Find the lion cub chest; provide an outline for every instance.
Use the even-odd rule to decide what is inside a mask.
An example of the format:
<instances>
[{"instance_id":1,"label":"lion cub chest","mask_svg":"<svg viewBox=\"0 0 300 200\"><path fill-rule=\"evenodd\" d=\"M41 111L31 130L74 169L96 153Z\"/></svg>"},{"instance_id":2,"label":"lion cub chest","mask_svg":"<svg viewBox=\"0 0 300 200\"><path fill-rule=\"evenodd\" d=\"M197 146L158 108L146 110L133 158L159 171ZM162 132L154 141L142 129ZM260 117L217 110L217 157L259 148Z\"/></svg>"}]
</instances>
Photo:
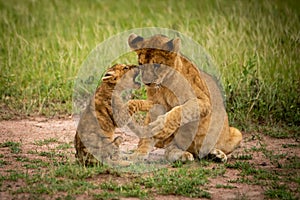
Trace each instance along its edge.
<instances>
[{"instance_id":1,"label":"lion cub chest","mask_svg":"<svg viewBox=\"0 0 300 200\"><path fill-rule=\"evenodd\" d=\"M179 105L179 102L175 94L167 88L163 86L162 86L158 88L154 87L147 87L147 92L148 100L151 100L154 104L158 104L163 106L166 112L170 111L172 108Z\"/></svg>"}]
</instances>

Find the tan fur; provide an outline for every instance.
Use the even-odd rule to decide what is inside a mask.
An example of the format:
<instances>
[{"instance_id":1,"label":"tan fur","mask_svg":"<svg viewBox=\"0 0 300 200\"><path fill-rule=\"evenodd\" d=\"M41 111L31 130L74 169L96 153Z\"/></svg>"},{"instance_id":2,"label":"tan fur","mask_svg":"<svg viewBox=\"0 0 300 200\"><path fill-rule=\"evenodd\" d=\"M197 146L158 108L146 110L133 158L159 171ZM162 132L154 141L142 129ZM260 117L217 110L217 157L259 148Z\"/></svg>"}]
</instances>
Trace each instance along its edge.
<instances>
[{"instance_id":1,"label":"tan fur","mask_svg":"<svg viewBox=\"0 0 300 200\"><path fill-rule=\"evenodd\" d=\"M150 129L153 134L153 138L145 138L140 140L136 154L143 156L148 154L153 145L160 148L165 147L167 159L171 161L180 160L185 161L194 159L193 155L197 157L201 148L204 139L208 131L211 120L212 110L211 99L207 85L203 78L204 74L201 73L195 65L179 53L180 45L180 38L172 39L162 35L158 35L145 39L132 33L128 40L129 46L137 53L139 64L143 66L141 70L142 74L142 80L147 87L147 98L155 104L159 104L163 106L166 114L158 116L157 118L151 119L150 113L145 123L149 125ZM225 154L232 152L239 144L242 139L242 135L240 131L228 125L227 114L220 135L215 147L209 152L224 161L227 159ZM185 88L180 88L180 80L186 79L194 93L194 97L190 96L185 99L177 99L185 95L178 96L165 85L173 85L167 83L173 81L179 91L185 91ZM175 73L162 66L168 66L179 73L183 78L174 78ZM183 148L189 138L192 142L190 146ZM196 136L190 133L197 128ZM196 119L200 119L200 123L195 123Z\"/></svg>"},{"instance_id":2,"label":"tan fur","mask_svg":"<svg viewBox=\"0 0 300 200\"><path fill-rule=\"evenodd\" d=\"M118 148L123 139L119 137L114 139L114 132L118 124L122 126L127 124L131 114L140 111L147 111L152 107L152 103L150 101L138 100L130 100L123 106L122 100L118 93L125 89L131 88L136 89L140 87L140 84L136 83L134 80L139 72L138 66L132 65L118 64L108 69L102 80L101 84L97 89L88 106L81 116L77 129L75 137L76 158L78 158L79 162L86 165L95 164L108 158L113 159L117 159ZM116 107L115 111L113 110L112 105ZM117 81L121 81L120 85ZM88 148L85 144L88 144Z\"/></svg>"}]
</instances>

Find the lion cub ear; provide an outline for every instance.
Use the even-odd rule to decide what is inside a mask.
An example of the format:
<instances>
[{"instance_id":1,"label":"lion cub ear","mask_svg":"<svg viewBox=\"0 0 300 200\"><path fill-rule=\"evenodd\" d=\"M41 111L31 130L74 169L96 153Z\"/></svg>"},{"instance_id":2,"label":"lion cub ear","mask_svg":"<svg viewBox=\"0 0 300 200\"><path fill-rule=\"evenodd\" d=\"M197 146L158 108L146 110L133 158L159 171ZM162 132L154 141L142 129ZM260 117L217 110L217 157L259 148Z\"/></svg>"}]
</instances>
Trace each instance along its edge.
<instances>
[{"instance_id":1,"label":"lion cub ear","mask_svg":"<svg viewBox=\"0 0 300 200\"><path fill-rule=\"evenodd\" d=\"M170 51L178 53L180 49L181 43L181 42L180 38L174 38L176 39L172 39L166 43L167 50Z\"/></svg>"},{"instance_id":2,"label":"lion cub ear","mask_svg":"<svg viewBox=\"0 0 300 200\"><path fill-rule=\"evenodd\" d=\"M113 71L109 71L102 77L102 81L105 81L110 79L114 77L115 76L115 72Z\"/></svg>"},{"instance_id":3,"label":"lion cub ear","mask_svg":"<svg viewBox=\"0 0 300 200\"><path fill-rule=\"evenodd\" d=\"M128 41L128 43L131 49L137 49L141 46L139 44L144 41L144 38L133 33L129 36Z\"/></svg>"}]
</instances>

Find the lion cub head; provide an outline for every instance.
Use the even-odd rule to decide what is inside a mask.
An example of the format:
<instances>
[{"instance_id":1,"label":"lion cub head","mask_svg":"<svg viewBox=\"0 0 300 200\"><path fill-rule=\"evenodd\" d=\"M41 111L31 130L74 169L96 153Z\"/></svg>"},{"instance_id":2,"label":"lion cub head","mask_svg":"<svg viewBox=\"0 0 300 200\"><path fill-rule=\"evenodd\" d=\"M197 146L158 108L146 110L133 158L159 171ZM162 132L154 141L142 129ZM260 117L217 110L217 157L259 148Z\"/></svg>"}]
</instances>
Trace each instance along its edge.
<instances>
[{"instance_id":1,"label":"lion cub head","mask_svg":"<svg viewBox=\"0 0 300 200\"><path fill-rule=\"evenodd\" d=\"M163 35L155 35L149 38L145 39L143 37L133 34L131 34L128 39L128 43L131 48L136 52L138 56L138 60L142 74L141 78L143 83L148 86L153 85L159 85L163 83L166 78L172 76L178 65L179 57L178 53L180 48L180 38L171 39Z\"/></svg>"},{"instance_id":2,"label":"lion cub head","mask_svg":"<svg viewBox=\"0 0 300 200\"><path fill-rule=\"evenodd\" d=\"M102 77L102 81L103 83L107 83L112 85L116 85L120 80L121 85L120 83L119 86L125 89L127 88L138 89L140 88L140 83L136 82L136 80L135 80L139 73L139 67L135 65L115 64L115 65L111 67L107 70L105 75Z\"/></svg>"}]
</instances>

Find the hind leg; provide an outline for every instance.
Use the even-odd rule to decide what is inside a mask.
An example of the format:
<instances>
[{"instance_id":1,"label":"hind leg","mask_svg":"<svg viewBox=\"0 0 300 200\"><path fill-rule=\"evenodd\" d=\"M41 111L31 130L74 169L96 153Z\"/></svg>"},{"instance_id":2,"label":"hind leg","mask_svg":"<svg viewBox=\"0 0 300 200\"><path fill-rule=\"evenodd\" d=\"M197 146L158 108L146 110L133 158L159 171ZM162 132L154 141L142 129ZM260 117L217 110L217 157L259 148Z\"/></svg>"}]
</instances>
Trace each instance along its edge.
<instances>
[{"instance_id":1,"label":"hind leg","mask_svg":"<svg viewBox=\"0 0 300 200\"><path fill-rule=\"evenodd\" d=\"M173 162L178 160L183 162L192 161L194 160L193 151L190 151L189 147L190 147L195 139L195 138L197 131L198 123L197 121L195 122L191 122L184 125L179 128L174 134L174 138L173 138L171 143L166 147L165 156L168 161Z\"/></svg>"},{"instance_id":2,"label":"hind leg","mask_svg":"<svg viewBox=\"0 0 300 200\"><path fill-rule=\"evenodd\" d=\"M230 136L227 142L227 147L228 147L225 152L227 154L228 154L235 150L240 144L242 140L242 136L241 132L237 129L233 127L230 127L229 130L230 133L229 134Z\"/></svg>"},{"instance_id":3,"label":"hind leg","mask_svg":"<svg viewBox=\"0 0 300 200\"><path fill-rule=\"evenodd\" d=\"M227 131L224 131L220 136L215 148L220 150L224 152L226 155L232 152L239 146L242 139L242 135L240 131L237 129L233 127L228 127Z\"/></svg>"}]
</instances>

